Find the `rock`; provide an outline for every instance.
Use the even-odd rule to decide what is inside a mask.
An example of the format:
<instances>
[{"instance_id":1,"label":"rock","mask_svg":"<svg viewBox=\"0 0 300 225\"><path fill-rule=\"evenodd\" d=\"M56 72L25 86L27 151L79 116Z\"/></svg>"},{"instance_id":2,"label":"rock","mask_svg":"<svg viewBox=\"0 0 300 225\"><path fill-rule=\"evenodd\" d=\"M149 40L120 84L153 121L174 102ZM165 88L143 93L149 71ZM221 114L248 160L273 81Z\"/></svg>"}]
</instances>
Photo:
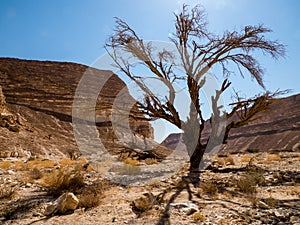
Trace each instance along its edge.
<instances>
[{"instance_id":1,"label":"rock","mask_svg":"<svg viewBox=\"0 0 300 225\"><path fill-rule=\"evenodd\" d=\"M186 215L191 215L198 211L196 208L190 208L186 210Z\"/></svg>"},{"instance_id":2,"label":"rock","mask_svg":"<svg viewBox=\"0 0 300 225\"><path fill-rule=\"evenodd\" d=\"M16 173L12 170L9 170L6 172L10 175L14 175Z\"/></svg>"},{"instance_id":3,"label":"rock","mask_svg":"<svg viewBox=\"0 0 300 225\"><path fill-rule=\"evenodd\" d=\"M290 218L290 222L294 224L296 223L300 223L300 216L291 216Z\"/></svg>"},{"instance_id":4,"label":"rock","mask_svg":"<svg viewBox=\"0 0 300 225\"><path fill-rule=\"evenodd\" d=\"M186 215L191 215L198 211L198 206L192 203L172 203L171 206L176 209L178 209L186 213Z\"/></svg>"},{"instance_id":5,"label":"rock","mask_svg":"<svg viewBox=\"0 0 300 225\"><path fill-rule=\"evenodd\" d=\"M56 213L62 213L62 214L68 211L69 210L75 210L77 207L79 203L79 201L77 197L72 193L65 193L62 195L52 203L46 207L44 214L46 216L54 215Z\"/></svg>"},{"instance_id":6,"label":"rock","mask_svg":"<svg viewBox=\"0 0 300 225\"><path fill-rule=\"evenodd\" d=\"M259 208L264 209L269 209L269 207L265 202L261 201L259 201L257 205Z\"/></svg>"},{"instance_id":7,"label":"rock","mask_svg":"<svg viewBox=\"0 0 300 225\"><path fill-rule=\"evenodd\" d=\"M285 212L281 209L276 209L274 212L275 216L279 218L284 218L288 216L286 213L287 212Z\"/></svg>"}]
</instances>

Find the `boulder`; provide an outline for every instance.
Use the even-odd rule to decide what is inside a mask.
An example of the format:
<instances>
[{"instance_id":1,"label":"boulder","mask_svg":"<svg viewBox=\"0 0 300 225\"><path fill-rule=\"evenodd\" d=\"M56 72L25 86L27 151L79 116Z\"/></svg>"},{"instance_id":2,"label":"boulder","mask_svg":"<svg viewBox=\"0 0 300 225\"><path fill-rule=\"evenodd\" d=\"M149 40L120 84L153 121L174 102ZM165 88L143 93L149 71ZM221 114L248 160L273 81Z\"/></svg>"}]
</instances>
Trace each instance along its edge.
<instances>
[{"instance_id":1,"label":"boulder","mask_svg":"<svg viewBox=\"0 0 300 225\"><path fill-rule=\"evenodd\" d=\"M70 210L74 210L73 211L77 208L79 203L79 199L72 193L64 193L57 199L53 202L49 204L46 208L44 212L44 215L47 216L53 215L57 213L61 213L61 214L65 213Z\"/></svg>"}]
</instances>

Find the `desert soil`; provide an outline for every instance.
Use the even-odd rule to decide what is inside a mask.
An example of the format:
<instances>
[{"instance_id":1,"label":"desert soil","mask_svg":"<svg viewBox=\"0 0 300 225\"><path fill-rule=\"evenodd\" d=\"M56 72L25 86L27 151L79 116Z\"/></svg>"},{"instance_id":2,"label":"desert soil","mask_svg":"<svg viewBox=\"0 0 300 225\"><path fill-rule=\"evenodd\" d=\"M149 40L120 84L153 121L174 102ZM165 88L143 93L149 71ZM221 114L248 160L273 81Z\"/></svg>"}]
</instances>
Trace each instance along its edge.
<instances>
[{"instance_id":1,"label":"desert soil","mask_svg":"<svg viewBox=\"0 0 300 225\"><path fill-rule=\"evenodd\" d=\"M42 178L32 180L28 179L29 170L17 168L18 160L14 159L3 159L0 163L0 168L1 189L14 188L14 195L0 199L0 224L11 224L56 225L63 224L67 225L86 224L136 224L140 225L167 224L269 224L300 224L300 152L279 152L274 154L268 153L235 154L216 157L211 167L201 173L201 185L197 188L193 187L185 178L187 171L187 164L183 163L183 169L169 178L149 181L148 185L138 186L113 184L104 189L100 204L92 208L79 208L64 215L43 216L43 211L49 202L56 199L47 193L46 188L41 185ZM88 169L85 173L85 182L90 183L103 178L102 174ZM139 210L139 204L147 204L145 210ZM56 170L50 166L47 170Z\"/></svg>"}]
</instances>

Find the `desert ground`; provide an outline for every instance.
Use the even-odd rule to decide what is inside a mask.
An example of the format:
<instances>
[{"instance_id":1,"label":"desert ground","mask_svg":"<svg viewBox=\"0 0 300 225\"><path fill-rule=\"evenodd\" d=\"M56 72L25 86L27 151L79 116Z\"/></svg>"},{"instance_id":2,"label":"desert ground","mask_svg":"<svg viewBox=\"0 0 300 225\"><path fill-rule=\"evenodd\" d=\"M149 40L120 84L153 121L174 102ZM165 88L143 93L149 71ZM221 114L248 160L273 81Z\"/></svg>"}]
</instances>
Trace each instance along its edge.
<instances>
[{"instance_id":1,"label":"desert ground","mask_svg":"<svg viewBox=\"0 0 300 225\"><path fill-rule=\"evenodd\" d=\"M291 151L277 151L268 153L264 152L231 154L216 156L210 166L200 174L201 178L200 187L194 188L186 178L188 163L182 161L182 169L168 178L156 180L151 180L146 184L140 186L116 184L105 178L101 172L97 172L87 162L84 158L73 160L67 158L60 160L38 159L30 159L25 162L16 158L1 159L0 164L1 185L0 196L0 224L33 224L37 225L64 224L72 225L77 224L143 224L147 225L162 224L300 224L300 153ZM79 203L74 210L68 210L64 212L55 212L49 215L45 215L48 207L62 194L66 192L72 192L79 198ZM126 160L127 163L136 166L140 163L133 160Z\"/></svg>"}]
</instances>

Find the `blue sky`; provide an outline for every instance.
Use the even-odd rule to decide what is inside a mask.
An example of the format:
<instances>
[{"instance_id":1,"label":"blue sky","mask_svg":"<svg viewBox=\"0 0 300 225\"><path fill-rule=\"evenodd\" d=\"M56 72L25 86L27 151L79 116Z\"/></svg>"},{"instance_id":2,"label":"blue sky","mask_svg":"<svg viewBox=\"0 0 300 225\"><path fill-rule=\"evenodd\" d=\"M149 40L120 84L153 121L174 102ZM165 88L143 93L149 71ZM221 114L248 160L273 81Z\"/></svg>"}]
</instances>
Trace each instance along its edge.
<instances>
[{"instance_id":1,"label":"blue sky","mask_svg":"<svg viewBox=\"0 0 300 225\"><path fill-rule=\"evenodd\" d=\"M245 25L262 23L274 30L270 37L279 40L287 46L287 57L276 62L265 57L261 58L262 65L266 69L264 80L268 89L274 90L278 88L285 89L292 88L296 94L300 92L298 65L300 61L300 20L299 16L300 6L300 1L296 0L207 0L200 1L192 0L187 1L179 0L154 0L150 1L132 0L123 1L119 0L111 1L89 0L0 0L0 57L16 57L20 58L77 62L89 65L98 57L105 53L103 46L113 27L114 23L113 17L117 16L128 22L145 40L159 40L168 41L168 34L173 31L174 11L179 10L183 2L192 5L200 3L205 7L208 15L210 30L220 33L226 29L239 29ZM244 83L249 84L250 79L241 79L237 77L233 77L238 86L244 87ZM253 84L250 91L261 90ZM245 86L245 92L249 92Z\"/></svg>"},{"instance_id":2,"label":"blue sky","mask_svg":"<svg viewBox=\"0 0 300 225\"><path fill-rule=\"evenodd\" d=\"M154 0L150 1L134 0L109 0L1 0L0 5L0 57L19 57L17 58L76 62L88 65L106 52L103 48L105 41L112 31L114 23L113 17L118 17L129 23L144 40L157 40L168 41L168 34L174 31L174 12L178 11L184 2L190 5L201 3L206 9L208 16L210 30L219 33L227 29L239 29L245 25L264 24L275 31L269 37L280 41L287 46L287 57L276 62L266 57L258 56L265 70L264 82L268 90L285 89L293 89L292 94L300 93L300 76L298 67L300 62L300 1L296 0L192 0L185 1L181 0ZM234 87L250 95L263 90L248 78L243 79L238 76L233 76Z\"/></svg>"}]
</instances>

